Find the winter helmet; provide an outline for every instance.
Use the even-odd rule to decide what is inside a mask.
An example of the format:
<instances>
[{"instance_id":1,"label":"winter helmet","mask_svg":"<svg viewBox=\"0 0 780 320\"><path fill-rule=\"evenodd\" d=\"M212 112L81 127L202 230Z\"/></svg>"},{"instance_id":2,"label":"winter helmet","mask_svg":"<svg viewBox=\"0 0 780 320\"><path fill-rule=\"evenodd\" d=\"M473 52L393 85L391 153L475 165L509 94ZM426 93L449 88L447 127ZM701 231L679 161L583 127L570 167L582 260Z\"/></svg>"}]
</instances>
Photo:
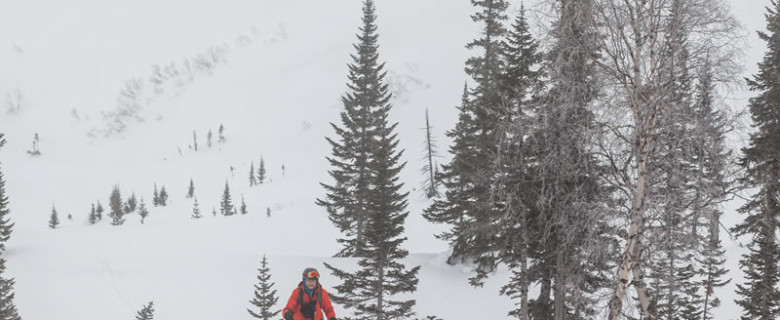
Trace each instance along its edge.
<instances>
[{"instance_id":1,"label":"winter helmet","mask_svg":"<svg viewBox=\"0 0 780 320\"><path fill-rule=\"evenodd\" d=\"M314 268L309 267L304 270L302 276L302 280L305 281L310 278L313 279L318 280L320 276L318 271Z\"/></svg>"}]
</instances>

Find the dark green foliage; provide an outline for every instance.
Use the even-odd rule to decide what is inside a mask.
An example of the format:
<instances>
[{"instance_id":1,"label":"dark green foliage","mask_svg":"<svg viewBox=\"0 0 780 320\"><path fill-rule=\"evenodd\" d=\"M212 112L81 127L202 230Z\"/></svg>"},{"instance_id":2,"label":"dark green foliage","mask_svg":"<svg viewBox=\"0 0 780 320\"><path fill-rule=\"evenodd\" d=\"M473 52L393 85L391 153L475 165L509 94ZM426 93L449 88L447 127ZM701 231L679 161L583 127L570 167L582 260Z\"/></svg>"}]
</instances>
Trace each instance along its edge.
<instances>
[{"instance_id":1,"label":"dark green foliage","mask_svg":"<svg viewBox=\"0 0 780 320\"><path fill-rule=\"evenodd\" d=\"M123 217L124 213L122 209L122 200L121 193L118 186L114 186L110 196L110 203L109 201L110 210L109 215L112 219L111 224L115 226L123 224L125 220Z\"/></svg>"},{"instance_id":2,"label":"dark green foliage","mask_svg":"<svg viewBox=\"0 0 780 320\"><path fill-rule=\"evenodd\" d=\"M469 58L466 63L466 72L476 83L471 91L466 87L457 126L446 134L454 141L449 150L452 156L450 163L442 166L441 180L446 189L444 197L435 201L425 212L425 218L432 222L451 224L452 229L439 235L439 237L450 242L453 251L447 262L452 264L463 261L483 260L479 263L485 267L496 263L495 257L487 255L478 256L477 251L486 252L491 241L489 233L485 228L495 220L498 213L491 198L492 190L492 167L497 153L496 146L500 139L501 129L501 119L510 112L511 107L501 89L502 78L506 64L504 38L507 32L503 24L507 20L506 11L509 4L503 0L471 0L472 5L479 10L471 16L473 21L481 23L482 29L480 37L467 44L467 49L477 49L480 55Z\"/></svg>"},{"instance_id":3,"label":"dark green foliage","mask_svg":"<svg viewBox=\"0 0 780 320\"><path fill-rule=\"evenodd\" d=\"M6 248L5 244L10 238L14 224L10 222L10 217L9 199L6 193L5 182L2 171L2 169L0 166L0 253L4 252ZM0 142L4 141L0 133Z\"/></svg>"},{"instance_id":4,"label":"dark green foliage","mask_svg":"<svg viewBox=\"0 0 780 320\"><path fill-rule=\"evenodd\" d=\"M50 228L55 229L60 223L60 221L58 217L58 214L55 207L53 205L52 210L52 212L50 216L50 221L49 219L48 225Z\"/></svg>"},{"instance_id":5,"label":"dark green foliage","mask_svg":"<svg viewBox=\"0 0 780 320\"><path fill-rule=\"evenodd\" d=\"M756 191L738 211L746 216L745 220L733 229L738 236L748 235L751 240L748 246L749 252L743 255L740 265L745 275L745 282L737 285L738 303L743 310L741 319L766 320L780 318L780 249L777 236L780 225L780 111L780 84L777 80L780 76L780 3L773 1L765 14L768 32L759 32L759 37L767 43L767 48L757 74L747 81L748 87L758 95L749 100L749 108L756 132L750 135L750 145L742 149L743 155L739 163L745 171L742 182L748 187Z\"/></svg>"},{"instance_id":6,"label":"dark green foliage","mask_svg":"<svg viewBox=\"0 0 780 320\"><path fill-rule=\"evenodd\" d=\"M363 24L358 35L357 54L353 55L353 63L349 65L350 90L342 100L345 107L342 117L343 128L332 125L341 138L340 142L328 139L333 149L333 157L329 158L334 169L329 172L336 182L333 186L322 184L329 191L327 201L317 200L329 210L331 220L349 237L338 240L345 246L340 254L361 257L358 261L359 269L352 273L324 264L343 282L335 287L339 294L331 294L333 300L348 309L352 309L356 319L402 319L411 317L416 300L400 300L398 296L407 297L417 289L419 266L407 269L402 262L409 253L400 247L407 238L403 237L408 193L402 193L398 175L406 164L399 162L403 152L397 150L399 141L395 132L396 124L389 124L388 119L390 109L388 88L383 82L383 65L377 63L378 55L375 8L373 0L365 0L363 10Z\"/></svg>"},{"instance_id":7,"label":"dark green foliage","mask_svg":"<svg viewBox=\"0 0 780 320\"><path fill-rule=\"evenodd\" d=\"M257 277L258 283L254 285L254 296L252 300L250 300L250 304L256 308L255 310L247 309L251 316L258 319L270 320L278 315L281 310L273 311L278 301L277 292L273 287L275 283L270 281L271 277L270 269L268 266L266 257L264 255L259 270L258 268L259 273Z\"/></svg>"},{"instance_id":8,"label":"dark green foliage","mask_svg":"<svg viewBox=\"0 0 780 320\"><path fill-rule=\"evenodd\" d=\"M391 96L384 81L385 73L383 63L379 63L377 26L372 1L366 1L364 7L362 25L359 29L358 43L353 46L357 52L351 55L352 61L348 66L348 90L341 98L344 109L341 113L341 125L330 123L336 134L336 139L326 138L332 149L332 154L327 158L331 166L330 175L334 180L332 184L321 183L327 193L326 198L317 200L317 204L324 207L329 212L329 218L343 234L342 238L337 240L344 246L337 256L362 256L366 225L368 221L370 201L370 185L373 173L370 166L375 157L375 145L382 134L380 127L381 123L391 107L389 103Z\"/></svg>"},{"instance_id":9,"label":"dark green foliage","mask_svg":"<svg viewBox=\"0 0 780 320\"><path fill-rule=\"evenodd\" d=\"M233 215L234 209L233 202L232 204L231 196L228 183L226 181L225 187L220 205L220 213L225 216L229 216Z\"/></svg>"},{"instance_id":10,"label":"dark green foliage","mask_svg":"<svg viewBox=\"0 0 780 320\"><path fill-rule=\"evenodd\" d=\"M152 301L149 302L149 303L142 308L142 310L138 311L137 315L136 316L136 320L153 320L154 316L153 317L154 310Z\"/></svg>"},{"instance_id":11,"label":"dark green foliage","mask_svg":"<svg viewBox=\"0 0 780 320\"><path fill-rule=\"evenodd\" d=\"M6 269L5 263L6 263L5 259L0 258L0 320L21 320L21 318L18 314L16 307L13 301L14 297L13 287L15 283L15 281L4 276Z\"/></svg>"}]
</instances>

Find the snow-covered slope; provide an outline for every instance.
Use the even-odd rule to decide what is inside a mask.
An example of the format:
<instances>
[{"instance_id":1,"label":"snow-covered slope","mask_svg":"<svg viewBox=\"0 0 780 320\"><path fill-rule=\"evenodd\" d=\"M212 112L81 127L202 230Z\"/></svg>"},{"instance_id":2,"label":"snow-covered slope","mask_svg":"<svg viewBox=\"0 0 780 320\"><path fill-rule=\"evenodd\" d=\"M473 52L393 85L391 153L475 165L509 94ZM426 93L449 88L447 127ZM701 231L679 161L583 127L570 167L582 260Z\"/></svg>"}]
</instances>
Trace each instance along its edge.
<instances>
[{"instance_id":1,"label":"snow-covered slope","mask_svg":"<svg viewBox=\"0 0 780 320\"><path fill-rule=\"evenodd\" d=\"M142 0L127 2L92 0L52 1L13 0L0 2L0 100L8 93L23 93L22 109L11 115L0 109L0 129L9 141L0 153L15 226L8 252L8 275L16 279L16 303L24 320L130 319L143 304L154 299L157 319L250 319L246 310L261 257L267 254L282 304L299 280L300 271L311 265L324 272L322 283L329 289L336 280L327 274L322 261L349 268L351 260L330 258L339 248L335 240L340 235L314 201L325 193L318 182L330 182L325 156L331 151L323 137L334 135L328 123L338 120L352 46L360 22L361 2L354 0L311 1L229 0L214 1ZM421 316L434 314L445 319L503 319L513 304L497 290L509 274L501 270L481 289L468 286L469 268L444 264L447 246L432 236L443 228L426 222L420 215L427 202L420 193L425 108L429 110L442 155L448 144L443 133L453 126L465 76L462 65L469 54L463 47L479 30L469 17L472 10L469 1L397 0L377 2L381 59L387 63L388 79L395 94L393 112L407 165L401 176L411 194L406 230L407 266L422 265L416 311ZM215 47L225 48L225 61L180 85L170 84L159 94L146 86L139 120L129 120L125 131L105 137L104 113L116 110L118 93L129 78L148 79L152 66L190 59ZM136 214L120 227L109 226L107 219L91 227L86 221L91 204L99 200L106 208L112 186L118 185L125 199L132 193L144 199L152 212L143 225ZM250 212L247 216L212 217L227 182L237 204L244 198ZM249 188L248 176L250 163L257 167L262 156L270 178L265 184ZM154 183L170 192L170 205L161 209L150 206ZM204 219L191 220L192 201L184 196L192 178ZM46 227L53 205L63 222L55 231ZM36 132L40 138L41 157L27 156ZM723 320L735 315L730 296L724 296ZM226 142L216 143L219 125L224 125ZM206 147L207 131L214 131L214 147ZM193 130L197 135L199 151L192 150Z\"/></svg>"}]
</instances>

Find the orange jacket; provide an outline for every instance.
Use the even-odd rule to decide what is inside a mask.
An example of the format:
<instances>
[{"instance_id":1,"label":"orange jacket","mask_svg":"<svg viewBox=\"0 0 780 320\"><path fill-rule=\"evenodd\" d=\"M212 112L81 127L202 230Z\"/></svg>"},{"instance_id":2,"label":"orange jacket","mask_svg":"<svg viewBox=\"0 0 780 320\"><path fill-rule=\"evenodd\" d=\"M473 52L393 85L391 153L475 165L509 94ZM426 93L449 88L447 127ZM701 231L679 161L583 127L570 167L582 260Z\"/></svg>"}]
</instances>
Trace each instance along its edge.
<instances>
[{"instance_id":1,"label":"orange jacket","mask_svg":"<svg viewBox=\"0 0 780 320\"><path fill-rule=\"evenodd\" d=\"M331 319L336 317L334 310L327 292L318 282L313 295L310 297L305 293L303 281L298 286L292 293L285 308L283 310L282 315L286 314L289 311L294 311L293 320L306 320L301 312L300 298L299 296L302 291L303 293L302 301L305 304L315 300L315 311L314 320L324 320ZM318 293L321 297L321 305L318 299ZM323 310L326 316L323 318Z\"/></svg>"}]
</instances>

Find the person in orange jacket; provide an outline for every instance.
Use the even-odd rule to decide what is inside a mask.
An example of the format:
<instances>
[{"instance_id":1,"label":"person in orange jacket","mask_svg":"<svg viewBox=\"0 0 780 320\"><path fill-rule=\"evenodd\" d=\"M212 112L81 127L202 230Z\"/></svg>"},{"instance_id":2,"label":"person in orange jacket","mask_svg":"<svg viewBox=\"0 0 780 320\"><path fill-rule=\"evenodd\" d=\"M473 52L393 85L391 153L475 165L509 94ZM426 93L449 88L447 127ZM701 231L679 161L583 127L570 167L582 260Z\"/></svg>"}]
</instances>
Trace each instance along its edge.
<instances>
[{"instance_id":1,"label":"person in orange jacket","mask_svg":"<svg viewBox=\"0 0 780 320\"><path fill-rule=\"evenodd\" d=\"M327 292L319 283L319 272L314 268L306 268L303 273L302 279L297 288L293 291L283 312L284 320L322 320L326 319L331 320L336 320L336 316L334 310ZM324 311L326 317L322 316Z\"/></svg>"}]
</instances>

